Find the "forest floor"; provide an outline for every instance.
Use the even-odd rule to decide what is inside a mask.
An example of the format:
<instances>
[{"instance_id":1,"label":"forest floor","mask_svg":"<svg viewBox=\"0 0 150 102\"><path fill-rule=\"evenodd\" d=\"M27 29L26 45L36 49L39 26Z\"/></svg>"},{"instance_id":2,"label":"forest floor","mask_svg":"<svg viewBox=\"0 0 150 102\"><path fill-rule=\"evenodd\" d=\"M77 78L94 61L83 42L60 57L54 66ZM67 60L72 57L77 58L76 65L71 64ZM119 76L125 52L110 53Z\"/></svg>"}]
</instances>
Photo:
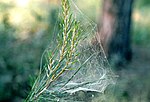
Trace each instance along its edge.
<instances>
[{"instance_id":1,"label":"forest floor","mask_svg":"<svg viewBox=\"0 0 150 102\"><path fill-rule=\"evenodd\" d=\"M134 45L133 48L133 58L131 62L129 64L122 68L123 69L115 73L119 75L119 77L116 83L115 88L113 88L113 91L107 92L106 93L106 97L105 97L107 101L105 102L150 102L150 48L146 47L142 47L138 45L139 46ZM99 102L98 100L97 102Z\"/></svg>"}]
</instances>

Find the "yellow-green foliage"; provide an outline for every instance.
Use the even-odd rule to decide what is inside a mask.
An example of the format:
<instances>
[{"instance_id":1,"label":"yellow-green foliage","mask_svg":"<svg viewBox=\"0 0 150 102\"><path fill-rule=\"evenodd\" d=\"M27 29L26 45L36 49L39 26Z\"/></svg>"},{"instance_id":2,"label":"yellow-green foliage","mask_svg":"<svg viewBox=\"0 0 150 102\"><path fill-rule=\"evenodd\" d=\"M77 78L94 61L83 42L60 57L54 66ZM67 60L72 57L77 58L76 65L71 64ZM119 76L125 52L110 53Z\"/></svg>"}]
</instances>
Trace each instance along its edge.
<instances>
[{"instance_id":1,"label":"yellow-green foliage","mask_svg":"<svg viewBox=\"0 0 150 102\"><path fill-rule=\"evenodd\" d=\"M80 32L81 32L79 25L80 25L78 21L74 18L72 13L70 13L70 7L69 0L62 0L62 9L60 27L60 32L58 35L57 43L57 47L52 50L53 49L47 50L46 49L47 57L47 62L44 67L44 69L42 68L36 81L32 88L31 92L28 97L26 101L40 100L39 99L39 98L51 85L54 82L66 71L69 71L71 68L72 64L74 64L78 55L76 48L78 44L80 36ZM42 71L43 70L45 71Z\"/></svg>"}]
</instances>

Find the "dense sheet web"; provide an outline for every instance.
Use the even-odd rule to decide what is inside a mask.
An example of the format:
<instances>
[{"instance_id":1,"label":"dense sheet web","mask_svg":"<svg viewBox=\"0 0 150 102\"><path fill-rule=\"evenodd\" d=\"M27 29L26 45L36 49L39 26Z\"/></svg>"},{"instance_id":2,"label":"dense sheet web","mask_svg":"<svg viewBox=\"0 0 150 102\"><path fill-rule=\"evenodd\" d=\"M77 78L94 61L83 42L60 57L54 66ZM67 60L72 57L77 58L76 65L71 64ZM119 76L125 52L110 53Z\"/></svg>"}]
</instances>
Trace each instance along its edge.
<instances>
[{"instance_id":1,"label":"dense sheet web","mask_svg":"<svg viewBox=\"0 0 150 102\"><path fill-rule=\"evenodd\" d=\"M75 4L72 0L71 5L72 11L75 15L76 19L78 19L81 23L83 31L83 38L80 42L79 47L78 45L78 50L81 54L78 59L78 63L77 63L71 67L74 69L63 74L61 79L59 79L63 82L64 80L64 83L58 84L58 86L62 88L57 89L62 92L74 93L78 91L89 91L104 92L105 88L110 84L112 84L114 80L113 79L114 76L112 71L108 62L105 54L102 47L101 47L100 43L96 45L93 45L90 41L95 34L96 36L97 30L97 24L95 23L83 14ZM82 68L81 68L78 67L88 59L89 58L90 58ZM79 70L76 74L76 72L78 69L79 68ZM70 80L70 79L73 75L73 78ZM63 84L66 82L67 82L65 85ZM53 89L54 88L50 89L53 90ZM66 81L68 81L69 79L69 82Z\"/></svg>"},{"instance_id":2,"label":"dense sheet web","mask_svg":"<svg viewBox=\"0 0 150 102\"><path fill-rule=\"evenodd\" d=\"M100 43L96 45L92 44L91 41L93 37L97 34L97 25L91 20L82 13L72 0L71 1L71 13L72 11L74 17L79 21L80 21L82 32L82 36L80 40L76 50L78 50L75 52L80 54L79 55L76 59L77 59L77 62L73 64L70 68L70 70L66 71L54 82L47 88L46 89L41 91L41 92L45 93L38 99L50 100L54 99L52 98L60 97L59 95L62 94L61 98L65 96L63 96L64 93L71 94L75 93L79 91L83 91L88 92L86 91L98 92L103 93L106 88L110 84L114 83L114 75L107 60L106 56L102 47ZM54 59L57 64L58 57L59 58L60 57L59 50L57 44L57 40L54 40L55 43L51 47L46 49L43 54L41 60L41 64L40 73L36 82L35 83L35 90L34 94L38 93L38 95L42 94L37 92L42 89L44 89L45 86L44 86L47 81L48 77L50 77L47 65L43 64L45 62L50 58L46 57L49 56L50 52L56 51L55 52ZM54 94L56 92L60 94L58 95ZM54 32L55 36L57 32ZM63 66L63 65L64 64L60 65Z\"/></svg>"}]
</instances>

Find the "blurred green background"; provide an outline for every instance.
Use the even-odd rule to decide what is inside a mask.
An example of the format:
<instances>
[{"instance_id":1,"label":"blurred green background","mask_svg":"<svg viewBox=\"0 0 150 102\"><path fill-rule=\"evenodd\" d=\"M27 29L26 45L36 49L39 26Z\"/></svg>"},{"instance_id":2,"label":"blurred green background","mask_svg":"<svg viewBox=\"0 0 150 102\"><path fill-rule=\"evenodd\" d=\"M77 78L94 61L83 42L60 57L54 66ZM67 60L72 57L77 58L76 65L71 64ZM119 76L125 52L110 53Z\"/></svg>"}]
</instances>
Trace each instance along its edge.
<instances>
[{"instance_id":1,"label":"blurred green background","mask_svg":"<svg viewBox=\"0 0 150 102\"><path fill-rule=\"evenodd\" d=\"M41 56L45 48L53 45L49 45L53 35L55 23L57 20L58 8L60 4L58 0L0 0L0 102L19 102L25 98L30 90L38 72ZM107 99L107 102L150 102L150 74L149 76L150 68L150 22L150 0L135 0L134 4L134 8L132 18L133 22L132 25L132 39L133 57L133 61L122 70L114 72L120 76L117 81L116 84L111 86L107 89L105 94L101 96L97 99L95 99L95 102L98 102L103 99ZM100 23L99 18L101 14L102 5L101 0L75 0L78 6L84 14L98 24Z\"/></svg>"}]
</instances>

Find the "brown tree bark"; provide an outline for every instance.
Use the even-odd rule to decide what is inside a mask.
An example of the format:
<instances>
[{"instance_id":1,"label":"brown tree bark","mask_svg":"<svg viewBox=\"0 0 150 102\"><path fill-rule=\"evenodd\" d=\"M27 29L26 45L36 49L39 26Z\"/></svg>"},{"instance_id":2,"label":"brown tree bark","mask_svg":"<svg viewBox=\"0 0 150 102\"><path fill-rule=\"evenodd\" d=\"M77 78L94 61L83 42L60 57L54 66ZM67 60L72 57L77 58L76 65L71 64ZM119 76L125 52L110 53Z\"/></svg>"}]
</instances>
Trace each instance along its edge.
<instances>
[{"instance_id":1,"label":"brown tree bark","mask_svg":"<svg viewBox=\"0 0 150 102\"><path fill-rule=\"evenodd\" d=\"M105 51L108 56L108 59L116 65L121 65L125 62L130 61L132 57L130 33L131 23L131 18L132 10L133 0L103 0L103 12L101 22L100 32L96 37L98 41L101 41Z\"/></svg>"}]
</instances>

